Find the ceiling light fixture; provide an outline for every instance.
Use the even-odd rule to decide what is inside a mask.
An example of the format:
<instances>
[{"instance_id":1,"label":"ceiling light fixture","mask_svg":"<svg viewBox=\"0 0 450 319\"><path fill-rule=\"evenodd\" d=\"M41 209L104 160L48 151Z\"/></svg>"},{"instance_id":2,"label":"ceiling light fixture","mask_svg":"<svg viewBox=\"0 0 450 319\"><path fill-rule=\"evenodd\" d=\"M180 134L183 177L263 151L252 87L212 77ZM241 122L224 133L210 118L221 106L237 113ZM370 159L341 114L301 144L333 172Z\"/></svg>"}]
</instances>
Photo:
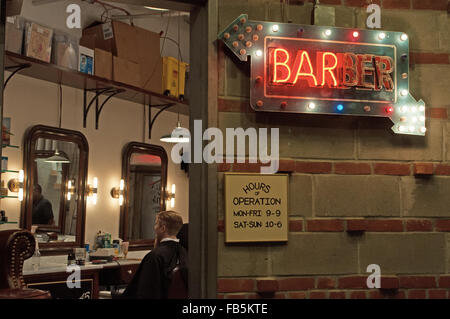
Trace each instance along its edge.
<instances>
[{"instance_id":1,"label":"ceiling light fixture","mask_svg":"<svg viewBox=\"0 0 450 319\"><path fill-rule=\"evenodd\" d=\"M177 124L176 128L170 133L172 134L168 134L161 136L160 140L161 142L172 143L189 143L190 141L190 137L188 129L182 127L179 118L179 114L178 112L178 117Z\"/></svg>"},{"instance_id":2,"label":"ceiling light fixture","mask_svg":"<svg viewBox=\"0 0 450 319\"><path fill-rule=\"evenodd\" d=\"M56 149L54 155L49 157L45 159L45 162L50 163L71 163L71 161L67 158L59 153L58 149Z\"/></svg>"}]
</instances>

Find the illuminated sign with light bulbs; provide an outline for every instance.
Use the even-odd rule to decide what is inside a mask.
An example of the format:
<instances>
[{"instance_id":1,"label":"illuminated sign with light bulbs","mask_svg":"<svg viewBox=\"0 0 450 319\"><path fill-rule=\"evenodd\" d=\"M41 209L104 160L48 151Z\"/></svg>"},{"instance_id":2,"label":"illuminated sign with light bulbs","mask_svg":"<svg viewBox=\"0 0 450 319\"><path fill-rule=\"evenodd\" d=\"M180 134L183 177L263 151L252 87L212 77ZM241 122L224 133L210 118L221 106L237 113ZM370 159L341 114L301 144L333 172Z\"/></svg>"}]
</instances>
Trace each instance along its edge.
<instances>
[{"instance_id":1,"label":"illuminated sign with light bulbs","mask_svg":"<svg viewBox=\"0 0 450 319\"><path fill-rule=\"evenodd\" d=\"M409 45L408 36L404 33L373 30L360 30L309 25L299 25L248 20L248 15L242 14L227 27L219 36L241 61L246 61L250 55L251 67L250 104L255 111L354 115L365 116L388 117L395 125L391 128L395 133L424 136L426 131L425 122L425 105L422 100L416 101L409 91Z\"/></svg>"}]
</instances>

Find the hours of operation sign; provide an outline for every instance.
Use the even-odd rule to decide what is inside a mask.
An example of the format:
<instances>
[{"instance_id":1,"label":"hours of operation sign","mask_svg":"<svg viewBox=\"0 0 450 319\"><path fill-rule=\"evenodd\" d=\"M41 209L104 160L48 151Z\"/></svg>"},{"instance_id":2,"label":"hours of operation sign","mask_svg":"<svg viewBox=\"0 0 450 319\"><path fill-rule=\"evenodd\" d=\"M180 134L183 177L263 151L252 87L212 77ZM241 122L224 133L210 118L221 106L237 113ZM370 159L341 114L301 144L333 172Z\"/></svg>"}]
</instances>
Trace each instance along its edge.
<instances>
[{"instance_id":1,"label":"hours of operation sign","mask_svg":"<svg viewBox=\"0 0 450 319\"><path fill-rule=\"evenodd\" d=\"M259 174L238 174L230 173L225 175L225 241L230 243L233 242L279 242L288 240L287 196L288 188L288 174L263 175Z\"/></svg>"}]
</instances>

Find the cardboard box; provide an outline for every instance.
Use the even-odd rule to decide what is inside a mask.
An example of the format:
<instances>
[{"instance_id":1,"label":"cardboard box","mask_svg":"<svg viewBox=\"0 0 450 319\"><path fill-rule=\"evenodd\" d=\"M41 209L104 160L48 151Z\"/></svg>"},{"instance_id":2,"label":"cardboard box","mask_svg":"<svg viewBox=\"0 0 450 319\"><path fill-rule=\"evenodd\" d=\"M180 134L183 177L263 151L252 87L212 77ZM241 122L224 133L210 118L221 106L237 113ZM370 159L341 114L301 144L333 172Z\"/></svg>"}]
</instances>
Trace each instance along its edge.
<instances>
[{"instance_id":1,"label":"cardboard box","mask_svg":"<svg viewBox=\"0 0 450 319\"><path fill-rule=\"evenodd\" d=\"M114 81L130 85L136 87L140 87L141 81L140 70L140 66L136 63L119 57L113 56L113 79Z\"/></svg>"},{"instance_id":2,"label":"cardboard box","mask_svg":"<svg viewBox=\"0 0 450 319\"><path fill-rule=\"evenodd\" d=\"M7 0L6 3L6 16L11 16L20 15L21 13L22 6L23 0Z\"/></svg>"},{"instance_id":3,"label":"cardboard box","mask_svg":"<svg viewBox=\"0 0 450 319\"><path fill-rule=\"evenodd\" d=\"M114 38L112 32L112 28L110 31L111 23L100 24L102 23L95 23L90 26L84 29L82 33L82 37L80 40L80 45L92 49L98 48L111 53L116 54L116 51L114 45Z\"/></svg>"},{"instance_id":4,"label":"cardboard box","mask_svg":"<svg viewBox=\"0 0 450 319\"><path fill-rule=\"evenodd\" d=\"M138 45L141 40L138 39L137 28L122 22L116 21L112 22L114 37L114 44L116 51L116 56L129 61L137 63L141 63L138 57L140 49Z\"/></svg>"},{"instance_id":5,"label":"cardboard box","mask_svg":"<svg viewBox=\"0 0 450 319\"><path fill-rule=\"evenodd\" d=\"M163 61L160 52L160 35L156 33L140 28L135 28L137 35L138 60L141 67L141 83L140 87L146 90L161 94L163 93L162 79L163 69Z\"/></svg>"},{"instance_id":6,"label":"cardboard box","mask_svg":"<svg viewBox=\"0 0 450 319\"><path fill-rule=\"evenodd\" d=\"M160 53L160 35L142 28L131 26L125 23L117 21L112 21L111 23L101 24L95 24L83 30L83 35L79 44L93 49L98 48L112 53L113 56L132 62L139 64L140 83L136 86L157 93L162 94L162 75L163 65ZM113 75L116 81L122 82L117 75ZM126 62L118 62L123 64Z\"/></svg>"},{"instance_id":7,"label":"cardboard box","mask_svg":"<svg viewBox=\"0 0 450 319\"><path fill-rule=\"evenodd\" d=\"M78 71L89 74L93 75L94 73L95 65L95 61L94 50L81 46L79 48L79 67Z\"/></svg>"},{"instance_id":8,"label":"cardboard box","mask_svg":"<svg viewBox=\"0 0 450 319\"><path fill-rule=\"evenodd\" d=\"M6 30L5 34L6 38L5 43L5 47L6 51L15 52L13 53L21 54L22 50L24 30L24 22L22 17L18 16L14 16L12 17L7 17L6 22Z\"/></svg>"},{"instance_id":9,"label":"cardboard box","mask_svg":"<svg viewBox=\"0 0 450 319\"><path fill-rule=\"evenodd\" d=\"M83 35L80 41L80 45L82 45L92 49L98 48L111 53L115 56L137 63L138 63L138 53L136 31L134 27L122 22L117 21L113 21L109 23L99 24L95 24L83 30Z\"/></svg>"},{"instance_id":10,"label":"cardboard box","mask_svg":"<svg viewBox=\"0 0 450 319\"><path fill-rule=\"evenodd\" d=\"M95 72L94 72L96 76L111 80L112 80L113 68L113 60L112 53L97 48L94 50L95 60Z\"/></svg>"}]
</instances>

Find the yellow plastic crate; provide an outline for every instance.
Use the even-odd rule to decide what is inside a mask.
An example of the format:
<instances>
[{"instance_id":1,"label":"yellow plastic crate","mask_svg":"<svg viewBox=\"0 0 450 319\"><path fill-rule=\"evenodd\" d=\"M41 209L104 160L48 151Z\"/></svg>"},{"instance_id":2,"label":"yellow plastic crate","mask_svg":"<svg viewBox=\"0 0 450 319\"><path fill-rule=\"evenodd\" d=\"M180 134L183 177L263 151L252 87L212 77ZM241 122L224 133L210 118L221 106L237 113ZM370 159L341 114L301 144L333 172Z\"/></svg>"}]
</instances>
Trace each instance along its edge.
<instances>
[{"instance_id":1,"label":"yellow plastic crate","mask_svg":"<svg viewBox=\"0 0 450 319\"><path fill-rule=\"evenodd\" d=\"M187 63L179 61L178 59L168 56L163 58L163 90L164 94L176 97L184 100L185 80L185 76L188 65Z\"/></svg>"}]
</instances>

